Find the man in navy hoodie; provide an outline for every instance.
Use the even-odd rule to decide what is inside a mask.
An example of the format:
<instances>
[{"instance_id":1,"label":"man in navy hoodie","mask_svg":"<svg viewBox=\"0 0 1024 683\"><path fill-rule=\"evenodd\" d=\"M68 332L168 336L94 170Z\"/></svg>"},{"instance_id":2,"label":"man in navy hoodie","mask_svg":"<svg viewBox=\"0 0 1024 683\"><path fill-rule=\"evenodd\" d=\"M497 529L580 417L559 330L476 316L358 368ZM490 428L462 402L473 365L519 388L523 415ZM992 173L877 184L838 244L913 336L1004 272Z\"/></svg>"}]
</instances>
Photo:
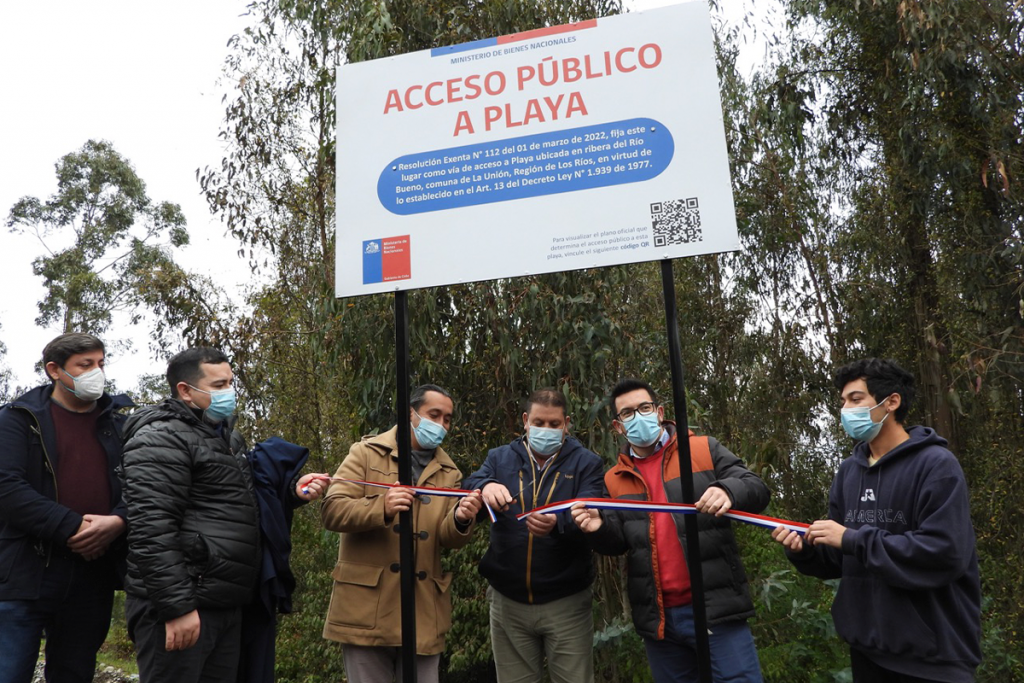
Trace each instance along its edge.
<instances>
[{"instance_id":1,"label":"man in navy hoodie","mask_svg":"<svg viewBox=\"0 0 1024 683\"><path fill-rule=\"evenodd\" d=\"M839 368L834 382L842 397L842 427L858 442L852 456L841 464L829 495L829 519L814 521L803 538L779 526L771 535L786 548L787 556L801 573L822 578L842 578L832 609L837 633L850 644L854 683L919 683L923 682L970 683L980 659L980 579L966 481L959 463L946 446L947 442L928 427L903 427L914 394L913 377L894 362L868 358Z\"/></svg>"},{"instance_id":2,"label":"man in navy hoodie","mask_svg":"<svg viewBox=\"0 0 1024 683\"><path fill-rule=\"evenodd\" d=\"M491 526L490 546L478 568L489 584L491 638L499 683L540 683L543 679L543 665L546 657L551 683L585 683L593 681L592 641L593 637L591 585L594 575L591 549L568 513L550 514L533 513L520 523L515 516L548 504L578 498L597 498L603 494L603 467L601 459L568 433L569 427L565 398L560 391L548 388L535 391L527 401L523 419L525 435L504 446L490 451L482 467L463 482L464 489L481 489L484 500L497 514L498 520Z\"/></svg>"},{"instance_id":3,"label":"man in navy hoodie","mask_svg":"<svg viewBox=\"0 0 1024 683\"><path fill-rule=\"evenodd\" d=\"M67 332L51 341L43 351L43 367L52 384L34 388L0 409L0 683L30 683L44 633L46 638L45 678L49 682L92 682L95 673L96 655L109 629L119 553L124 544L125 514L119 482L113 473L122 453L120 431L125 418L118 411L133 404L126 396L105 394L104 344L93 335Z\"/></svg>"}]
</instances>

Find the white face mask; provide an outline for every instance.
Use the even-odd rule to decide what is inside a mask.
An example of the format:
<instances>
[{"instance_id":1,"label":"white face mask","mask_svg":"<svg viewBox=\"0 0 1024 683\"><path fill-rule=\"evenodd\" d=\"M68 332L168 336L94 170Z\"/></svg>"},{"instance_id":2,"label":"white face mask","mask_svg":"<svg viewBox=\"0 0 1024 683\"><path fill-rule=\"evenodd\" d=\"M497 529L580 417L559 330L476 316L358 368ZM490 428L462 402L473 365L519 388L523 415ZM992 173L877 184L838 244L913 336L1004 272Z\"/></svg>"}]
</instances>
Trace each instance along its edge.
<instances>
[{"instance_id":1,"label":"white face mask","mask_svg":"<svg viewBox=\"0 0 1024 683\"><path fill-rule=\"evenodd\" d=\"M60 370L73 379L74 384L74 388L72 389L65 386L66 389L80 400L87 402L92 402L97 400L103 395L105 384L105 375L102 368L97 367L76 377L72 375L62 368Z\"/></svg>"}]
</instances>

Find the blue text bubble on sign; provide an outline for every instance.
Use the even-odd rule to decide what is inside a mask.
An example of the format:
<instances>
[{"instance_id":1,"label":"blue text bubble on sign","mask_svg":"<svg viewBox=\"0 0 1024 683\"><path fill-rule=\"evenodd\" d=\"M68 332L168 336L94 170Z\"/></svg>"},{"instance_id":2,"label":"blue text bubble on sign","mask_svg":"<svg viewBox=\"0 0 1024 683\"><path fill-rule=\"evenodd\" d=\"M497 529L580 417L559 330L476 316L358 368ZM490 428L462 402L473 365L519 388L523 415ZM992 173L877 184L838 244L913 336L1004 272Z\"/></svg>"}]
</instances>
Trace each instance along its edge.
<instances>
[{"instance_id":1,"label":"blue text bubble on sign","mask_svg":"<svg viewBox=\"0 0 1024 683\"><path fill-rule=\"evenodd\" d=\"M402 156L390 163L380 175L377 187L379 200L385 208L395 214L408 215L644 181L656 177L667 168L674 154L674 140L665 125L649 118L637 118L609 123Z\"/></svg>"}]
</instances>

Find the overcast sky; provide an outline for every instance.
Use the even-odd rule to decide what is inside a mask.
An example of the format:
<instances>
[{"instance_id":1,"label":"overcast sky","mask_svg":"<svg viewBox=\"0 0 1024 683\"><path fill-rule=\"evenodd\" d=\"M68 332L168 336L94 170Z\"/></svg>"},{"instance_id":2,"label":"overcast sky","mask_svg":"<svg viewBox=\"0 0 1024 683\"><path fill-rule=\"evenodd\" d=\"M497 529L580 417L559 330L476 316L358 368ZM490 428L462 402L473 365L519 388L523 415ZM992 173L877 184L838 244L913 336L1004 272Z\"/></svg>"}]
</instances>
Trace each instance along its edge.
<instances>
[{"instance_id":1,"label":"overcast sky","mask_svg":"<svg viewBox=\"0 0 1024 683\"><path fill-rule=\"evenodd\" d=\"M0 296L0 339L8 346L6 365L13 370L17 384L30 387L39 381L31 370L46 342L60 332L59 327L39 328L34 323L37 302L45 295L40 279L32 274L31 263L44 249L33 236L11 234L5 226L10 207L27 194L45 200L56 190L54 166L60 157L80 148L89 139L105 139L133 164L153 200L179 203L188 222L192 243L177 260L188 269L204 272L237 297L248 277L246 265L235 256L236 244L225 236L222 225L210 217L195 178L196 168L219 163L223 152L217 136L223 117L222 96L233 84L223 81L222 68L229 38L248 25L245 0L178 0L169 4L131 0L40 0L36 2L3 2L0 6L0 87L4 104L0 134L0 275L4 287ZM137 338L133 355L109 358L108 375L122 389L134 387L139 373L162 371L149 356L145 329L121 326L109 336ZM664 0L627 0L627 7L635 11L673 3ZM723 7L738 18L750 0L722 0Z\"/></svg>"},{"instance_id":2,"label":"overcast sky","mask_svg":"<svg viewBox=\"0 0 1024 683\"><path fill-rule=\"evenodd\" d=\"M46 200L56 189L54 165L61 156L79 149L88 139L105 139L133 164L153 200L180 203L188 222L193 244L178 259L188 268L207 272L233 291L244 276L244 269L222 267L225 260L237 261L233 244L223 237L223 227L210 218L195 178L195 168L219 162L222 150L216 137L224 114L221 99L229 84L218 84L229 38L246 26L245 2L238 0L177 0L169 4L135 0L43 0L39 2L4 2L0 7L0 89L4 103L0 135L0 276L4 285L0 303L0 338L8 347L7 363L22 386L37 383L31 369L46 342L60 332L60 328L41 329L35 326L36 304L45 294L40 279L31 273L31 260L44 252L35 237L10 234L5 223L11 206L26 194ZM135 358L112 358L107 374L123 388L133 387L137 376L150 362L144 338L135 344ZM115 336L145 335L144 329L132 328L115 330Z\"/></svg>"}]
</instances>

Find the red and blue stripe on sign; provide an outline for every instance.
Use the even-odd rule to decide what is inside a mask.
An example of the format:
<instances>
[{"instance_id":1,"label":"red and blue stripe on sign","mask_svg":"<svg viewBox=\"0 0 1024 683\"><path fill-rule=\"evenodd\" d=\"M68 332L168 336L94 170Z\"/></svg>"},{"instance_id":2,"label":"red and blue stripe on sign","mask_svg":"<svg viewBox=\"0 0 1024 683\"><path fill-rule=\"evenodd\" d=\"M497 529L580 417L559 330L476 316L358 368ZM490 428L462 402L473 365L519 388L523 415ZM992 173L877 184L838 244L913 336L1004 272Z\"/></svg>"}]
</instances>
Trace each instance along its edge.
<instances>
[{"instance_id":1,"label":"red and blue stripe on sign","mask_svg":"<svg viewBox=\"0 0 1024 683\"><path fill-rule=\"evenodd\" d=\"M551 27L546 27L528 31L454 45L431 49L431 57L445 56L458 53L524 41L538 39L544 37L597 27L597 19L592 19L575 23Z\"/></svg>"}]
</instances>

